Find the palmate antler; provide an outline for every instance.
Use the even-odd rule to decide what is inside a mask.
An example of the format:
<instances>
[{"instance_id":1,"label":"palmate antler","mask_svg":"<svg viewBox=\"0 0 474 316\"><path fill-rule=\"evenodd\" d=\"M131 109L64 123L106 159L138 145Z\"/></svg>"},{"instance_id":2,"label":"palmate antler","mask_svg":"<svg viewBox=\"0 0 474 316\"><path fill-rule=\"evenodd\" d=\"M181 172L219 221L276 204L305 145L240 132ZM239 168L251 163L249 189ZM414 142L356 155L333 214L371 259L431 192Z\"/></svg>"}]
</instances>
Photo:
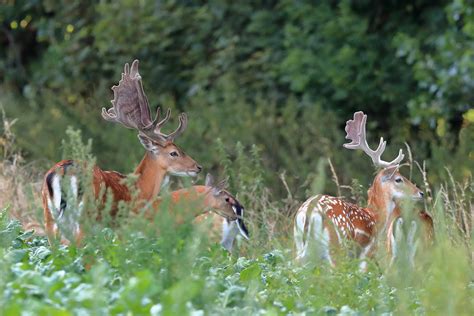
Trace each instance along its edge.
<instances>
[{"instance_id":1,"label":"palmate antler","mask_svg":"<svg viewBox=\"0 0 474 316\"><path fill-rule=\"evenodd\" d=\"M102 107L102 115L105 120L117 123L129 128L138 130L141 134L161 144L168 142L172 142L187 128L187 117L185 113L179 114L179 124L177 129L168 135L164 134L160 131L163 126L170 118L171 110L168 109L164 118L160 121L160 109L158 108L157 113L154 120L151 119L151 114L148 100L144 92L141 77L138 71L139 60L134 60L130 69L128 62L124 67L124 71L118 85L112 87L114 94L114 98L111 102L113 107L107 110Z\"/></svg>"},{"instance_id":2,"label":"palmate antler","mask_svg":"<svg viewBox=\"0 0 474 316\"><path fill-rule=\"evenodd\" d=\"M385 142L382 136L380 139L379 145L375 151L371 150L368 145L366 138L366 124L367 116L361 111L354 113L354 117L353 120L348 120L345 128L346 134L346 138L352 141L343 145L346 149L360 149L364 151L372 160L375 166L385 168L396 166L403 160L404 156L402 149L400 149L398 156L390 162L383 161L381 158L386 146L386 140Z\"/></svg>"}]
</instances>

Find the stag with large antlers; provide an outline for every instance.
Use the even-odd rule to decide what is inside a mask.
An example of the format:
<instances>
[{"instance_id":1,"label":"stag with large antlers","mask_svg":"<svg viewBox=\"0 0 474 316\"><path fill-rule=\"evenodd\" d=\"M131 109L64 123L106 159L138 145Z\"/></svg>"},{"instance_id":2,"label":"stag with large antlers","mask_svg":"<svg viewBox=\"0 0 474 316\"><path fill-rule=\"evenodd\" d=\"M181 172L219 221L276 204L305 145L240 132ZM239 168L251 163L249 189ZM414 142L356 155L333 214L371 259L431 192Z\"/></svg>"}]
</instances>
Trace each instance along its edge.
<instances>
[{"instance_id":1,"label":"stag with large antlers","mask_svg":"<svg viewBox=\"0 0 474 316\"><path fill-rule=\"evenodd\" d=\"M372 256L377 245L378 237L387 232L387 228L393 221L401 216L401 201L406 200L417 201L423 199L423 192L398 172L399 166L404 157L402 149L394 160L388 162L381 159L387 143L381 138L377 150L371 150L367 143L366 136L366 122L367 116L362 112L355 112L353 120L348 121L345 128L346 136L351 142L343 145L349 149L360 149L368 155L377 168L381 168L368 191L368 206L364 208L345 201L340 198L324 195L317 195L310 198L303 203L296 214L294 229L294 235L298 259L304 259L316 251L316 256L334 265L335 261L332 254L344 244L348 242L354 244L358 255L361 261L360 266L361 270L365 270L367 264L365 259Z\"/></svg>"},{"instance_id":2,"label":"stag with large antlers","mask_svg":"<svg viewBox=\"0 0 474 316\"><path fill-rule=\"evenodd\" d=\"M138 191L138 198L142 200L149 200L156 197L167 174L181 176L195 176L203 169L190 157L174 144L174 140L182 134L187 125L187 117L185 113L180 114L178 128L170 134L164 134L161 130L171 117L168 109L164 118L160 119L160 109L152 121L148 100L144 92L141 77L138 71L139 60L135 60L130 67L126 64L118 85L112 87L114 96L111 109L102 108L102 117L106 120L137 131L139 140L147 152L135 171L137 178L135 186ZM73 200L80 201L85 183L80 183L77 172L79 163L69 160L64 160L52 167L45 175L42 192L45 224L48 237L50 241L59 236L59 226L67 227L77 241L82 238L82 234L78 221L82 210L81 202L75 207L68 207L66 193L70 191ZM122 181L125 176L115 171L105 171L94 165L92 177L92 187L96 199L101 199L105 202L107 192L112 193L113 201L111 215L115 216L118 201L131 201L131 193L129 189ZM63 238L64 243L68 241Z\"/></svg>"}]
</instances>

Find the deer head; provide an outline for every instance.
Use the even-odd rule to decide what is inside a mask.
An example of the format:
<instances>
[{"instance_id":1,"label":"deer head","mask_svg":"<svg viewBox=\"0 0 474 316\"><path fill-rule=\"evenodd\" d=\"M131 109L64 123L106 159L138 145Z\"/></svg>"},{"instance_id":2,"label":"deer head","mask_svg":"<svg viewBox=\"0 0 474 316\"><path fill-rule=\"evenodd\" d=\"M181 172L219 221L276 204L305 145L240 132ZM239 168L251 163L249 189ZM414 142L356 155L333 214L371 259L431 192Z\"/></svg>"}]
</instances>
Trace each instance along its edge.
<instances>
[{"instance_id":1,"label":"deer head","mask_svg":"<svg viewBox=\"0 0 474 316\"><path fill-rule=\"evenodd\" d=\"M375 166L382 169L376 176L372 185L368 192L369 198L369 205L378 205L377 209L386 208L387 203L391 203L398 204L401 199L407 199L418 200L423 198L423 192L416 187L417 186L399 173L400 162L404 159L404 155L401 148L397 157L389 162L382 160L381 157L386 147L386 142L381 136L379 145L375 151L369 148L366 138L366 124L367 116L361 111L354 113L354 119L347 121L345 129L346 133L346 138L352 142L342 145L346 148L351 149L360 149L366 153L371 159Z\"/></svg>"},{"instance_id":2,"label":"deer head","mask_svg":"<svg viewBox=\"0 0 474 316\"><path fill-rule=\"evenodd\" d=\"M417 201L423 199L424 193L414 184L400 173L397 166L384 169L377 174L368 193L369 197L369 204L371 198L373 199L377 196L385 201L393 202L394 204L398 204L403 200L410 200Z\"/></svg>"},{"instance_id":3,"label":"deer head","mask_svg":"<svg viewBox=\"0 0 474 316\"><path fill-rule=\"evenodd\" d=\"M179 125L175 131L167 135L161 132L161 128L167 123L170 118L171 110L167 110L165 117L161 120L159 107L155 117L152 121L148 100L144 92L141 77L138 71L139 60L134 60L130 69L128 62L124 67L124 71L118 85L112 87L114 94L114 98L111 102L113 108L102 108L102 116L106 121L117 123L128 128L137 130L139 140L149 154L150 153L157 164L172 174L180 176L190 175L193 176L200 172L202 168L190 157L185 154L178 146L174 144L174 140L182 134L187 126L187 115L183 113L179 115Z\"/></svg>"},{"instance_id":4,"label":"deer head","mask_svg":"<svg viewBox=\"0 0 474 316\"><path fill-rule=\"evenodd\" d=\"M205 186L211 189L208 195L207 202L210 208L218 214L230 221L236 221L238 229L240 233L244 238L249 239L249 233L247 228L244 223L243 219L244 213L244 208L236 198L226 190L227 184L227 180L223 180L216 185L213 182L213 178L209 173L206 177Z\"/></svg>"}]
</instances>

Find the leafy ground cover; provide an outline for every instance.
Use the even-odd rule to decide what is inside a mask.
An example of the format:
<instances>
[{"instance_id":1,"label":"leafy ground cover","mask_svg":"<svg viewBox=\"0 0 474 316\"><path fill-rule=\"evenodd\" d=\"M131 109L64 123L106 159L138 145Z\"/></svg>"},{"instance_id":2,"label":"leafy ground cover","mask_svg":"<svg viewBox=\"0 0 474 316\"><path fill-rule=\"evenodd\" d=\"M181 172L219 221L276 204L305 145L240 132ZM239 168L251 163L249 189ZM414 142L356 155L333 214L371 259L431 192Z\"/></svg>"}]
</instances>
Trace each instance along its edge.
<instances>
[{"instance_id":1,"label":"leafy ground cover","mask_svg":"<svg viewBox=\"0 0 474 316\"><path fill-rule=\"evenodd\" d=\"M108 228L99 230L84 248L66 247L50 248L45 238L32 236L32 232L25 232L17 221L10 221L3 210L0 227L1 233L0 264L2 279L0 284L2 313L8 315L26 313L55 315L120 314L182 315L219 314L243 315L258 314L270 315L294 313L355 315L360 314L406 313L413 314L468 315L473 309L473 297L472 270L465 250L442 240L422 259L413 271L401 266L392 267L392 272L372 262L368 273L358 273L356 262L346 262L336 269L330 269L325 266L303 266L293 263L293 251L270 245L264 249L248 250L254 243L242 246L241 252L248 252L248 255L228 255L218 246L207 243L203 235L189 226L174 230L161 230L159 237L152 229L144 233L140 220L121 230L120 235Z\"/></svg>"},{"instance_id":2,"label":"leafy ground cover","mask_svg":"<svg viewBox=\"0 0 474 316\"><path fill-rule=\"evenodd\" d=\"M9 315L186 315L221 314L238 315L320 314L325 315L379 315L383 314L470 315L474 309L474 289L472 263L472 181L447 183L437 188L429 189L432 198L426 200L426 208L435 216L436 242L432 248L420 248L414 269L402 260L389 267L382 247L366 273L358 272L358 261L346 259L335 269L316 263L303 265L295 262L292 242L291 217L283 211L292 209L299 203L289 197L285 200L270 203L265 187L259 182L255 164L259 163L258 152L253 159L222 159L224 165L231 164L235 170L234 183L244 188L237 193L247 207L248 221L252 236L250 242L240 241L234 254L230 255L206 237L204 227L194 227L190 219L180 226L176 225L173 219L175 215L163 211L151 223L138 216L125 217L119 224L88 223L86 243L83 247L55 245L51 247L45 238L34 234L17 220L12 220L10 215L29 209L40 213L41 204L33 192L24 194L26 200L23 205L12 200L1 210L0 218L0 314ZM87 147L78 143L79 134L70 131L71 141L77 152L69 152L65 143L65 152L71 155L87 155ZM25 178L16 180L22 189L35 187L25 183L27 175L24 171L28 166L17 167L15 172ZM3 175L7 174L12 166L10 161L3 161ZM315 186L324 179L315 178ZM327 178L323 172L320 177Z\"/></svg>"}]
</instances>

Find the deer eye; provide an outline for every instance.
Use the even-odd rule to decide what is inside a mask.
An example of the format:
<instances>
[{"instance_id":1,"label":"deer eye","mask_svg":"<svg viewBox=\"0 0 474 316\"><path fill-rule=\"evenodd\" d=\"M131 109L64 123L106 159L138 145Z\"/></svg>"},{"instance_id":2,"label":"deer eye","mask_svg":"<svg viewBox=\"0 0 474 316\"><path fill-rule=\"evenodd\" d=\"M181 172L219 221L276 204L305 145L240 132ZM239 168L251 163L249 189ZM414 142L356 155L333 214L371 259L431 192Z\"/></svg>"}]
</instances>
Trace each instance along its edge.
<instances>
[{"instance_id":1,"label":"deer eye","mask_svg":"<svg viewBox=\"0 0 474 316\"><path fill-rule=\"evenodd\" d=\"M230 200L227 196L225 199L226 202L229 202Z\"/></svg>"},{"instance_id":2,"label":"deer eye","mask_svg":"<svg viewBox=\"0 0 474 316\"><path fill-rule=\"evenodd\" d=\"M399 183L403 182L403 179L399 177L395 179L396 184L397 183Z\"/></svg>"},{"instance_id":3,"label":"deer eye","mask_svg":"<svg viewBox=\"0 0 474 316\"><path fill-rule=\"evenodd\" d=\"M178 157L179 155L177 151L172 151L171 153L170 151L170 156L174 157Z\"/></svg>"}]
</instances>

